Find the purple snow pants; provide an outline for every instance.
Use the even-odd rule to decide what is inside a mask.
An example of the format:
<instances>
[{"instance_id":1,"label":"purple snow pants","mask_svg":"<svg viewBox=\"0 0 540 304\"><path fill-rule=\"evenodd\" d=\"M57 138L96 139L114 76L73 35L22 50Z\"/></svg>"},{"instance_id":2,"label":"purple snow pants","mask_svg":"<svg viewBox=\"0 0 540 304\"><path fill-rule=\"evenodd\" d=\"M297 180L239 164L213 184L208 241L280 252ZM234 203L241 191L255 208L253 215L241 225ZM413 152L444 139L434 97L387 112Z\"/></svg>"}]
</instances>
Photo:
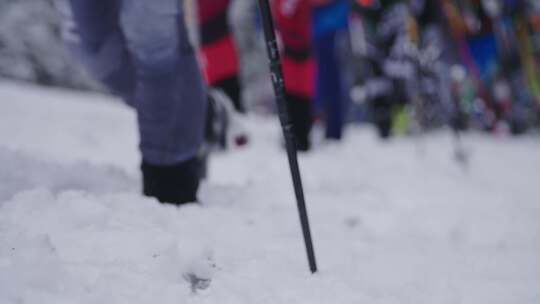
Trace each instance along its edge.
<instances>
[{"instance_id":1,"label":"purple snow pants","mask_svg":"<svg viewBox=\"0 0 540 304\"><path fill-rule=\"evenodd\" d=\"M144 162L156 165L170 165L192 158L197 154L203 139L207 103L206 98L206 91L193 49L189 42L179 0L70 0L69 15L72 19L71 28L65 31L68 44L72 46L92 75L121 97L136 110L140 137L140 148Z\"/></svg>"}]
</instances>

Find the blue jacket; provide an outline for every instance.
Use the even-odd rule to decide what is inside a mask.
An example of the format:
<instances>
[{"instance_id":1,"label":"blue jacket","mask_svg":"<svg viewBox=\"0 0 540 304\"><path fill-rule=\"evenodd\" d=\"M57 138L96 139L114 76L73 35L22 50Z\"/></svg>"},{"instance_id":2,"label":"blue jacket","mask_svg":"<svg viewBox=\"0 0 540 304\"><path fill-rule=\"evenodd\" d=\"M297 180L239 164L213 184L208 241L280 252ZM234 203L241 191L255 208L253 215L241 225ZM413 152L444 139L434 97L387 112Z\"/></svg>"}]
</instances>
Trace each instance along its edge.
<instances>
[{"instance_id":1,"label":"blue jacket","mask_svg":"<svg viewBox=\"0 0 540 304\"><path fill-rule=\"evenodd\" d=\"M337 31L348 27L348 20L349 12L350 8L349 1L345 0L335 0L330 4L318 7L314 9L313 14L313 34L315 38L319 37L328 33Z\"/></svg>"}]
</instances>

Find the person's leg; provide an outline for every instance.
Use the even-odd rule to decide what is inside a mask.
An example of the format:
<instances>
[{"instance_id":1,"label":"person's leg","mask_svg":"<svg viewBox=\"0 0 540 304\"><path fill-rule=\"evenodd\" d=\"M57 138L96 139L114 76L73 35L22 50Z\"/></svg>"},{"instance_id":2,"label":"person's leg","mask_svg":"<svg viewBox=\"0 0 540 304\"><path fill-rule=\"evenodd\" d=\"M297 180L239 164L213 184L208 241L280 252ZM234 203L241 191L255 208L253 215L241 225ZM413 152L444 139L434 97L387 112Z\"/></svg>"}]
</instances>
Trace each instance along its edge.
<instances>
[{"instance_id":1,"label":"person's leg","mask_svg":"<svg viewBox=\"0 0 540 304\"><path fill-rule=\"evenodd\" d=\"M197 157L203 138L207 104L205 90L193 50L189 44L180 8L180 2L176 0L151 1L137 0L71 0L70 4L76 28L75 31L79 39L73 39L70 44L76 47L76 51L94 77L100 80L114 92L120 95L137 110L140 136L140 149L142 153L143 192L147 195L156 197L162 202L181 203L195 200L199 181L199 161Z\"/></svg>"},{"instance_id":2,"label":"person's leg","mask_svg":"<svg viewBox=\"0 0 540 304\"><path fill-rule=\"evenodd\" d=\"M129 52L136 70L136 85L134 97L137 107L141 141L141 148L144 160L157 165L171 165L195 157L203 140L203 133L206 108L206 94L193 49L189 42L180 7L180 0L147 1L143 0L123 0L121 11L121 26L126 39Z\"/></svg>"},{"instance_id":3,"label":"person's leg","mask_svg":"<svg viewBox=\"0 0 540 304\"><path fill-rule=\"evenodd\" d=\"M177 0L148 1L144 0L123 0L120 12L121 27L127 42L127 47L136 70L136 83L134 96L138 117L140 136L140 147L143 159L142 168L145 194L156 197L161 201L179 203L195 200L200 176L198 155L203 141L207 102L206 92L192 46L190 45L181 10L181 2Z\"/></svg>"},{"instance_id":4,"label":"person's leg","mask_svg":"<svg viewBox=\"0 0 540 304\"><path fill-rule=\"evenodd\" d=\"M107 86L112 92L121 96L128 104L132 105L132 97L134 90L134 71L130 57L125 46L125 40L121 31L118 19L119 9L119 2L115 0L71 0L65 13L65 24L70 27L65 29L65 39L68 46L79 60L83 63L92 76Z\"/></svg>"},{"instance_id":5,"label":"person's leg","mask_svg":"<svg viewBox=\"0 0 540 304\"><path fill-rule=\"evenodd\" d=\"M293 128L292 130L296 140L296 148L300 151L308 151L311 147L310 134L313 124L313 120L311 99L307 97L288 92L286 92L287 107L290 118L293 124Z\"/></svg>"},{"instance_id":6,"label":"person's leg","mask_svg":"<svg viewBox=\"0 0 540 304\"><path fill-rule=\"evenodd\" d=\"M198 17L201 45L201 51L203 58L205 76L207 81L210 86L223 90L233 102L235 109L240 112L245 112L245 108L241 100L239 74L239 66L236 45L229 26L228 19L228 12L231 0L197 0L198 6Z\"/></svg>"},{"instance_id":7,"label":"person's leg","mask_svg":"<svg viewBox=\"0 0 540 304\"><path fill-rule=\"evenodd\" d=\"M330 32L316 39L316 46L318 73L318 83L319 89L317 98L320 99L320 104L324 110L326 121L326 138L333 139L341 139L342 135L343 121L343 104L341 82L341 72L339 68L336 51L336 32Z\"/></svg>"}]
</instances>

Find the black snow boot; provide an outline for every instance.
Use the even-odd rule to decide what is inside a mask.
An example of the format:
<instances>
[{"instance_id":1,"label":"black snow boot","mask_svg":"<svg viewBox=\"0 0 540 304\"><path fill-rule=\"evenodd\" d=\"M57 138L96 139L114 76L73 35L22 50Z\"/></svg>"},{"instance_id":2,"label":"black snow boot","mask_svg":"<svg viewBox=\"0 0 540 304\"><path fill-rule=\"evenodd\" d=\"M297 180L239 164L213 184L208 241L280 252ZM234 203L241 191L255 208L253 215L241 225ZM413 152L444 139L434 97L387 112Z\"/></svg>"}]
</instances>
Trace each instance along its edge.
<instances>
[{"instance_id":1,"label":"black snow boot","mask_svg":"<svg viewBox=\"0 0 540 304\"><path fill-rule=\"evenodd\" d=\"M201 160L196 157L186 161L171 165L153 165L143 161L141 167L143 179L143 191L144 195L157 198L160 202L178 205L197 201L197 192L201 175Z\"/></svg>"}]
</instances>

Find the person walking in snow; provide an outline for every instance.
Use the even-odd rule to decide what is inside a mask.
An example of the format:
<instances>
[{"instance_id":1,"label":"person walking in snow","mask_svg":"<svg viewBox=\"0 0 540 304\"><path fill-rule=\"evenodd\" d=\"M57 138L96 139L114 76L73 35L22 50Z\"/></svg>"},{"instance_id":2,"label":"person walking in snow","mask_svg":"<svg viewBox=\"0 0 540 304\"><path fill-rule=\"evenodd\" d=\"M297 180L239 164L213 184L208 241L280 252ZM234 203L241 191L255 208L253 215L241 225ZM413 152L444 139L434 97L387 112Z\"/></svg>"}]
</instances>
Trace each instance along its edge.
<instances>
[{"instance_id":1,"label":"person walking in snow","mask_svg":"<svg viewBox=\"0 0 540 304\"><path fill-rule=\"evenodd\" d=\"M140 140L139 146L142 156L141 168L144 194L165 203L181 204L195 201L204 163L200 157L204 139L208 104L207 90L193 49L188 40L188 36L183 17L182 2L177 0L161 0L157 1L135 0L69 0L69 7L73 23L67 34L69 43L94 77L101 81L110 90L123 98L125 102L136 110Z\"/></svg>"}]
</instances>

